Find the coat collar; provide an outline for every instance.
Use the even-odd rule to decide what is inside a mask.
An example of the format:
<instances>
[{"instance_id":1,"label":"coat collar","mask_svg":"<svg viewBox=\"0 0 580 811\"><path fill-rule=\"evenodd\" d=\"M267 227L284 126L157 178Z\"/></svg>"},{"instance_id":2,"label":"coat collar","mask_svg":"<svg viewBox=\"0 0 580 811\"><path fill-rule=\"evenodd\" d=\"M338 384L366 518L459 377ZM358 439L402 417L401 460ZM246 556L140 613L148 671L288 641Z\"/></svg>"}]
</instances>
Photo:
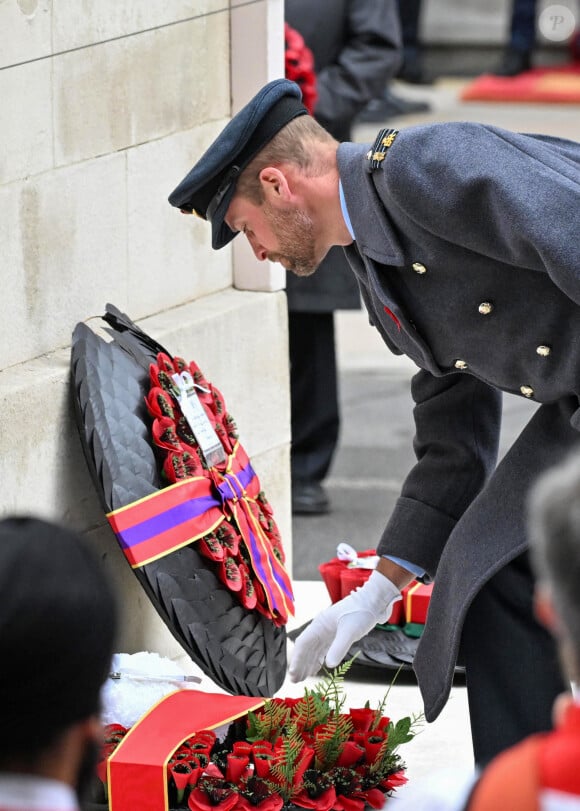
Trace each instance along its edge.
<instances>
[{"instance_id":1,"label":"coat collar","mask_svg":"<svg viewBox=\"0 0 580 811\"><path fill-rule=\"evenodd\" d=\"M404 264L403 253L395 232L385 213L383 204L377 194L372 175L367 169L368 163L366 156L370 145L345 142L339 145L337 157L340 179L342 183L347 206L356 238L357 247L360 253L381 264L400 266ZM376 171L386 171L385 167Z\"/></svg>"}]
</instances>

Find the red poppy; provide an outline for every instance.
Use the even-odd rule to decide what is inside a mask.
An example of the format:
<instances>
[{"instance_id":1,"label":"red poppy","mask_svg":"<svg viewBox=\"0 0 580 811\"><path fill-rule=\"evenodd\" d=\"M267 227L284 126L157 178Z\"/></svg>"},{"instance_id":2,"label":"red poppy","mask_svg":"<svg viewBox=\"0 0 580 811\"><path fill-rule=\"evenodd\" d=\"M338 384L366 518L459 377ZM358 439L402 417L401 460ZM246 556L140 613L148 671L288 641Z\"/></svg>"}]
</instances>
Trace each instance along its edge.
<instances>
[{"instance_id":1,"label":"red poppy","mask_svg":"<svg viewBox=\"0 0 580 811\"><path fill-rule=\"evenodd\" d=\"M349 768L353 766L360 761L365 754L365 749L355 742L350 740L345 742L336 762L336 765Z\"/></svg>"},{"instance_id":2,"label":"red poppy","mask_svg":"<svg viewBox=\"0 0 580 811\"><path fill-rule=\"evenodd\" d=\"M196 548L198 549L203 556L212 560L219 562L223 561L226 553L222 545L213 534L208 534L197 542Z\"/></svg>"},{"instance_id":3,"label":"red poppy","mask_svg":"<svg viewBox=\"0 0 580 811\"><path fill-rule=\"evenodd\" d=\"M385 795L380 789L376 788L370 788L360 796L364 796L364 801L374 809L380 809L384 807L385 801Z\"/></svg>"},{"instance_id":4,"label":"red poppy","mask_svg":"<svg viewBox=\"0 0 580 811\"><path fill-rule=\"evenodd\" d=\"M244 775L247 773L249 764L249 757L235 754L227 754L226 779L227 781L234 784L238 784Z\"/></svg>"},{"instance_id":5,"label":"red poppy","mask_svg":"<svg viewBox=\"0 0 580 811\"><path fill-rule=\"evenodd\" d=\"M365 733L365 739L362 744L365 750L367 763L371 764L375 762L379 754L379 753L385 742L387 737L385 732L378 730Z\"/></svg>"},{"instance_id":6,"label":"red poppy","mask_svg":"<svg viewBox=\"0 0 580 811\"><path fill-rule=\"evenodd\" d=\"M223 781L224 780L224 776L216 764L212 760L207 766L204 773L206 777L207 776L211 778Z\"/></svg>"},{"instance_id":7,"label":"red poppy","mask_svg":"<svg viewBox=\"0 0 580 811\"><path fill-rule=\"evenodd\" d=\"M266 753L271 754L273 749L273 745L269 740L261 739L252 743L252 753Z\"/></svg>"},{"instance_id":8,"label":"red poppy","mask_svg":"<svg viewBox=\"0 0 580 811\"><path fill-rule=\"evenodd\" d=\"M374 728L380 730L384 730L386 734L389 725L390 723L390 718L385 716L382 716L378 721L376 724Z\"/></svg>"},{"instance_id":9,"label":"red poppy","mask_svg":"<svg viewBox=\"0 0 580 811\"><path fill-rule=\"evenodd\" d=\"M247 741L235 741L232 746L232 752L237 755L250 755L253 750L253 744Z\"/></svg>"},{"instance_id":10,"label":"red poppy","mask_svg":"<svg viewBox=\"0 0 580 811\"><path fill-rule=\"evenodd\" d=\"M257 603L257 597L250 574L248 567L245 563L239 563L239 570L242 581L242 586L240 592L240 600L243 606L248 609L254 609Z\"/></svg>"},{"instance_id":11,"label":"red poppy","mask_svg":"<svg viewBox=\"0 0 580 811\"><path fill-rule=\"evenodd\" d=\"M127 733L128 729L120 724L108 724L104 729L104 734L105 742L109 742L114 740L119 741Z\"/></svg>"},{"instance_id":12,"label":"red poppy","mask_svg":"<svg viewBox=\"0 0 580 811\"><path fill-rule=\"evenodd\" d=\"M304 702L304 699L301 697L286 697L280 701L288 708L292 709Z\"/></svg>"},{"instance_id":13,"label":"red poppy","mask_svg":"<svg viewBox=\"0 0 580 811\"><path fill-rule=\"evenodd\" d=\"M272 756L270 755L259 753L255 753L253 759L254 766L256 775L261 778L265 779L268 778L272 766L274 761Z\"/></svg>"},{"instance_id":14,"label":"red poppy","mask_svg":"<svg viewBox=\"0 0 580 811\"><path fill-rule=\"evenodd\" d=\"M217 537L220 542L228 551L231 556L236 557L238 553L240 540L239 535L229 521L225 521L214 531Z\"/></svg>"},{"instance_id":15,"label":"red poppy","mask_svg":"<svg viewBox=\"0 0 580 811\"><path fill-rule=\"evenodd\" d=\"M150 390L146 398L146 402L149 413L154 417L168 417L175 421L175 411L172 399L168 393L164 389L159 386L153 386Z\"/></svg>"},{"instance_id":16,"label":"red poppy","mask_svg":"<svg viewBox=\"0 0 580 811\"><path fill-rule=\"evenodd\" d=\"M181 442L177 434L174 421L167 417L160 417L153 420L152 429L152 434L156 445L167 450L181 452L183 449Z\"/></svg>"},{"instance_id":17,"label":"red poppy","mask_svg":"<svg viewBox=\"0 0 580 811\"><path fill-rule=\"evenodd\" d=\"M403 770L400 770L389 776L383 780L381 784L386 791L389 791L399 786L405 785L408 781L408 779L405 775Z\"/></svg>"},{"instance_id":18,"label":"red poppy","mask_svg":"<svg viewBox=\"0 0 580 811\"><path fill-rule=\"evenodd\" d=\"M217 569L217 573L220 580L232 591L236 592L241 591L243 583L238 564L236 562L229 554L226 554L223 560L219 565Z\"/></svg>"},{"instance_id":19,"label":"red poppy","mask_svg":"<svg viewBox=\"0 0 580 811\"><path fill-rule=\"evenodd\" d=\"M205 743L207 747L212 747L216 740L216 735L214 731L210 730L201 730L196 733L193 737L189 739L190 744L193 748L195 744L201 743Z\"/></svg>"},{"instance_id":20,"label":"red poppy","mask_svg":"<svg viewBox=\"0 0 580 811\"><path fill-rule=\"evenodd\" d=\"M334 806L334 811L364 811L365 805L365 800L352 797L347 797L343 795L337 795L337 797Z\"/></svg>"},{"instance_id":21,"label":"red poppy","mask_svg":"<svg viewBox=\"0 0 580 811\"><path fill-rule=\"evenodd\" d=\"M181 479L186 477L186 471L182 453L173 451L169 451L163 463L162 470L163 475L168 482L175 483Z\"/></svg>"},{"instance_id":22,"label":"red poppy","mask_svg":"<svg viewBox=\"0 0 580 811\"><path fill-rule=\"evenodd\" d=\"M305 789L292 797L292 803L302 808L311 809L314 811L329 811L334 806L336 799L336 792L334 786L330 786L326 791L314 798L309 796Z\"/></svg>"},{"instance_id":23,"label":"red poppy","mask_svg":"<svg viewBox=\"0 0 580 811\"><path fill-rule=\"evenodd\" d=\"M231 788L225 785L224 781L210 782L205 776L191 792L188 799L188 805L191 811L231 811L237 804L239 800L239 794Z\"/></svg>"},{"instance_id":24,"label":"red poppy","mask_svg":"<svg viewBox=\"0 0 580 811\"><path fill-rule=\"evenodd\" d=\"M183 761L169 765L168 769L175 786L177 795L177 802L181 803L184 797L185 790L190 784L190 780L193 769L187 761Z\"/></svg>"},{"instance_id":25,"label":"red poppy","mask_svg":"<svg viewBox=\"0 0 580 811\"><path fill-rule=\"evenodd\" d=\"M239 796L238 803L236 807L236 811L281 811L284 802L282 797L277 794L271 794L255 805L242 795Z\"/></svg>"},{"instance_id":26,"label":"red poppy","mask_svg":"<svg viewBox=\"0 0 580 811\"><path fill-rule=\"evenodd\" d=\"M355 730L365 732L370 730L376 718L376 711L366 707L364 708L351 708L349 711L349 715L352 721Z\"/></svg>"},{"instance_id":27,"label":"red poppy","mask_svg":"<svg viewBox=\"0 0 580 811\"><path fill-rule=\"evenodd\" d=\"M189 365L189 370L192 377L194 381L197 385L209 390L209 383L201 371L197 364L192 360Z\"/></svg>"}]
</instances>

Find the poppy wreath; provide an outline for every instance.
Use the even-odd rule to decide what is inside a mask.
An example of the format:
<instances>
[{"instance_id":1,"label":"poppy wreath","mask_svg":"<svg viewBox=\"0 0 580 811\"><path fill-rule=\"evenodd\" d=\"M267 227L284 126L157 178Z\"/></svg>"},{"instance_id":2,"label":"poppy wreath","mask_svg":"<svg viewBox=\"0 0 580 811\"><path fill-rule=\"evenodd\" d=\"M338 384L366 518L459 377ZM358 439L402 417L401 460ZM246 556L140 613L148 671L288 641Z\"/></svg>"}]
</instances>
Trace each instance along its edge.
<instances>
[{"instance_id":1,"label":"poppy wreath","mask_svg":"<svg viewBox=\"0 0 580 811\"><path fill-rule=\"evenodd\" d=\"M407 782L406 766L398 751L400 746L411 741L421 725L423 716L405 717L394 722L384 714L386 695L376 710L368 706L344 710L343 677L352 662L346 662L300 698L276 698L267 700L260 709L248 713L231 724L224 738L218 738L213 730L200 730L179 745L167 761L166 773L168 805L172 808L187 808L193 811L278 811L282 809L310 809L314 811L363 811L368 808L380 809L397 788ZM106 730L106 738L97 772L102 784L100 802L107 793L107 761L128 731L118 725L110 725Z\"/></svg>"},{"instance_id":2,"label":"poppy wreath","mask_svg":"<svg viewBox=\"0 0 580 811\"><path fill-rule=\"evenodd\" d=\"M254 473L246 476L230 474L233 480L226 479L233 460L242 460L244 470L252 469L239 441L236 422L227 410L222 393L207 380L195 362L187 363L180 357L171 357L161 352L149 369L151 387L146 400L148 410L152 418L152 437L161 459L162 476L168 486L186 479L207 479L214 492L220 494L233 488L236 494L232 500L222 495L223 512L212 529L199 537L196 546L203 557L213 562L214 570L221 582L233 593L244 607L258 611L278 625L283 624L291 607L291 586L283 567L284 555L279 532L273 517L273 511ZM174 381L174 375L190 373L200 402L225 452L226 462L216 466L209 465L193 431L179 404L180 393ZM274 603L270 596L272 578L283 583L282 600Z\"/></svg>"},{"instance_id":3,"label":"poppy wreath","mask_svg":"<svg viewBox=\"0 0 580 811\"><path fill-rule=\"evenodd\" d=\"M285 38L285 77L298 84L302 92L302 101L309 112L312 116L317 99L316 78L314 70L314 59L312 51L306 45L301 34L285 22L284 32Z\"/></svg>"},{"instance_id":4,"label":"poppy wreath","mask_svg":"<svg viewBox=\"0 0 580 811\"><path fill-rule=\"evenodd\" d=\"M279 538L269 507L222 398L194 365L187 367L204 386L196 388L203 401L199 410L214 425L213 440L221 458L208 466L180 419L181 413L160 383L170 369L183 367L166 348L110 303L102 318L106 325L79 322L73 332L71 354L71 393L82 448L91 477L124 558L165 625L195 663L220 687L233 695L270 696L278 692L286 675L286 616L293 611L291 586L283 565ZM163 431L169 407L176 418L176 429ZM152 430L154 422L157 439L171 447L157 446ZM151 379L151 366L157 368L155 385ZM160 412L152 419L147 405ZM179 452L170 443L178 436ZM212 560L222 553L226 561ZM236 592L223 583L229 579Z\"/></svg>"}]
</instances>

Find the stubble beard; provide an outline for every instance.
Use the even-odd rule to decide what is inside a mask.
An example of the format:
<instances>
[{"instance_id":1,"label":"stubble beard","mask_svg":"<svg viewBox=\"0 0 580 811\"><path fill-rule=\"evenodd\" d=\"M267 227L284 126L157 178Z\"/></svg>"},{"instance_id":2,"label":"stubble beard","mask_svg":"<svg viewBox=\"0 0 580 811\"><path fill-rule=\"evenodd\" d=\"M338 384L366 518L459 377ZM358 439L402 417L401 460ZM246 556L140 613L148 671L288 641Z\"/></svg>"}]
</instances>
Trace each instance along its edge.
<instances>
[{"instance_id":1,"label":"stubble beard","mask_svg":"<svg viewBox=\"0 0 580 811\"><path fill-rule=\"evenodd\" d=\"M306 277L313 274L323 258L316 255L315 237L313 220L305 211L291 209L281 212L266 204L264 208L264 214L270 225L279 245L279 251L267 255L271 261L280 263L297 276Z\"/></svg>"}]
</instances>

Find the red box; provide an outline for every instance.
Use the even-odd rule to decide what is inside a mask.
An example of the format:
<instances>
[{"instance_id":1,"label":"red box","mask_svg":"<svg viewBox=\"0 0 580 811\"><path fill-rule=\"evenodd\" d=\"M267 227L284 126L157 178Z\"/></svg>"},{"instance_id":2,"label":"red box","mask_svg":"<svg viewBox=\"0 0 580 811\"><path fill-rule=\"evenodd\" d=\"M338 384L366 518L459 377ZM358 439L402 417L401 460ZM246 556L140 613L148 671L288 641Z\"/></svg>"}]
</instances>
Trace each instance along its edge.
<instances>
[{"instance_id":1,"label":"red box","mask_svg":"<svg viewBox=\"0 0 580 811\"><path fill-rule=\"evenodd\" d=\"M403 625L405 620L404 617L403 600L399 600L394 604L392 612L390 616L387 620L387 624L392 625Z\"/></svg>"},{"instance_id":2,"label":"red box","mask_svg":"<svg viewBox=\"0 0 580 811\"><path fill-rule=\"evenodd\" d=\"M433 587L433 583L428 585L418 582L412 583L403 590L403 601L404 619L407 624L425 624L427 616L429 604Z\"/></svg>"},{"instance_id":3,"label":"red box","mask_svg":"<svg viewBox=\"0 0 580 811\"><path fill-rule=\"evenodd\" d=\"M318 568L333 604L346 596L358 586L363 585L371 574L372 570L359 567L351 567L348 562L336 557L322 564ZM376 555L376 551L371 549L361 552L357 552L357 558L372 557Z\"/></svg>"},{"instance_id":4,"label":"red box","mask_svg":"<svg viewBox=\"0 0 580 811\"><path fill-rule=\"evenodd\" d=\"M347 568L340 573L340 579L341 597L345 597L358 587L364 585L370 576L373 570L359 567Z\"/></svg>"}]
</instances>

